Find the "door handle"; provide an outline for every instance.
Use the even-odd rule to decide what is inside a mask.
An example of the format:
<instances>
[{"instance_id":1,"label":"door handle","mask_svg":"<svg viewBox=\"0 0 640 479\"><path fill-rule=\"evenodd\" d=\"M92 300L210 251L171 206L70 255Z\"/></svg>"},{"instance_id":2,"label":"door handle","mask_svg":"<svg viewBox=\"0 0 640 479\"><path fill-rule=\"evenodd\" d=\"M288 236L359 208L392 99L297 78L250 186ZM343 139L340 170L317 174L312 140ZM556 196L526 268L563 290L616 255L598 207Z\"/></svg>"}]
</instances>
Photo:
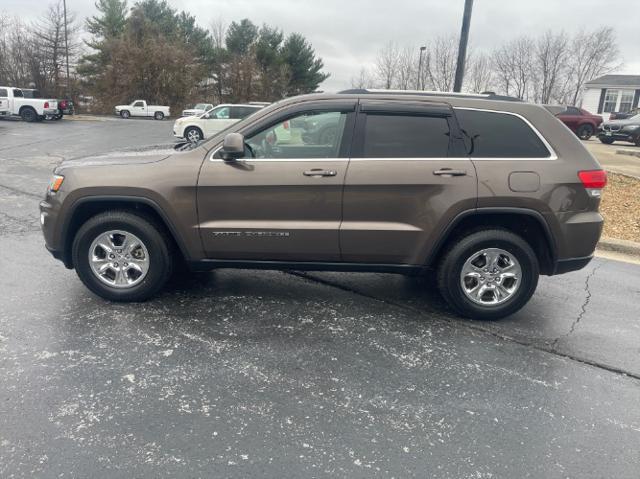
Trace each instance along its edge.
<instances>
[{"instance_id":1,"label":"door handle","mask_svg":"<svg viewBox=\"0 0 640 479\"><path fill-rule=\"evenodd\" d=\"M435 175L442 176L466 176L468 171L464 170L459 170L448 168L443 168L438 170L433 171L434 176Z\"/></svg>"},{"instance_id":2,"label":"door handle","mask_svg":"<svg viewBox=\"0 0 640 479\"><path fill-rule=\"evenodd\" d=\"M304 177L305 176L316 177L330 177L335 176L337 175L337 171L333 170L313 169L310 170L307 170L303 172Z\"/></svg>"}]
</instances>

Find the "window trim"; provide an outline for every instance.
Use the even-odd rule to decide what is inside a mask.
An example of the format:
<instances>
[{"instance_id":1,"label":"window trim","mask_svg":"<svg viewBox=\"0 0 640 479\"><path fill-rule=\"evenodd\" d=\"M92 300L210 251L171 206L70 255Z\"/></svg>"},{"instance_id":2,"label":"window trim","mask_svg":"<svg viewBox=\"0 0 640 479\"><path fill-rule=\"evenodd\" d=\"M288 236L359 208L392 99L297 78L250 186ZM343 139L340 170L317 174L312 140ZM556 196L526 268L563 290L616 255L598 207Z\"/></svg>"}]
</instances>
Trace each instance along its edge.
<instances>
[{"instance_id":1,"label":"window trim","mask_svg":"<svg viewBox=\"0 0 640 479\"><path fill-rule=\"evenodd\" d=\"M454 114L456 110L468 110L502 114L514 116L523 121L538 137L546 148L550 155L546 157L490 157L474 158L470 156L465 157L473 161L536 161L550 161L557 160L558 157L554 149L534 125L526 118L518 113L505 111L467 107L453 107Z\"/></svg>"}]
</instances>

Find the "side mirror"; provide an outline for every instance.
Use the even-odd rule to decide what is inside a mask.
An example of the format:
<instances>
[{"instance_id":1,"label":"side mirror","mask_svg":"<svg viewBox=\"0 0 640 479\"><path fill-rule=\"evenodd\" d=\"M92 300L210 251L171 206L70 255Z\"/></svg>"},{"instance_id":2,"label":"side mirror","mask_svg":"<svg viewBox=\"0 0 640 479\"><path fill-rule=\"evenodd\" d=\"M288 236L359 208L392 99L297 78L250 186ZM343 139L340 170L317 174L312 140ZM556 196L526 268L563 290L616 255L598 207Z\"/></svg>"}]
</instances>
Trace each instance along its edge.
<instances>
[{"instance_id":1,"label":"side mirror","mask_svg":"<svg viewBox=\"0 0 640 479\"><path fill-rule=\"evenodd\" d=\"M239 133L230 133L225 136L220 154L221 158L226 161L232 161L243 157L245 152L245 147L244 136Z\"/></svg>"}]
</instances>

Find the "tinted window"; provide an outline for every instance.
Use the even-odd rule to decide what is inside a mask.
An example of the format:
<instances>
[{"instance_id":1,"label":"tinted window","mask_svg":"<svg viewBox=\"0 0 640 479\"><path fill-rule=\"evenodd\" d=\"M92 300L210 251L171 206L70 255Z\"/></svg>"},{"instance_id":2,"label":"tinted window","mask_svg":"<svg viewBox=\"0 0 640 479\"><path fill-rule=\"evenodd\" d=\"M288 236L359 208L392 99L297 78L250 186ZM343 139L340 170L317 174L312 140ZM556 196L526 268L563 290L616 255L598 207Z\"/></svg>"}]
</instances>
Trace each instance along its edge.
<instances>
[{"instance_id":1,"label":"tinted window","mask_svg":"<svg viewBox=\"0 0 640 479\"><path fill-rule=\"evenodd\" d=\"M338 158L346 121L347 114L338 111L330 112L322 111L303 113L279 122L264 129L246 139L250 150L247 156L256 158L273 159L297 159Z\"/></svg>"},{"instance_id":2,"label":"tinted window","mask_svg":"<svg viewBox=\"0 0 640 479\"><path fill-rule=\"evenodd\" d=\"M231 118L236 119L243 119L252 114L258 110L256 108L248 107L233 107L231 110Z\"/></svg>"},{"instance_id":3,"label":"tinted window","mask_svg":"<svg viewBox=\"0 0 640 479\"><path fill-rule=\"evenodd\" d=\"M135 102L133 106L136 107L143 107L143 102L139 101L138 101L136 102Z\"/></svg>"},{"instance_id":4,"label":"tinted window","mask_svg":"<svg viewBox=\"0 0 640 479\"><path fill-rule=\"evenodd\" d=\"M214 109L209 111L209 113L203 118L212 119L229 119L230 117L230 108L228 107L218 107Z\"/></svg>"},{"instance_id":5,"label":"tinted window","mask_svg":"<svg viewBox=\"0 0 640 479\"><path fill-rule=\"evenodd\" d=\"M364 135L364 146L363 157L368 158L407 158L446 157L448 152L449 138L449 128L447 118L411 115L381 114L367 114Z\"/></svg>"},{"instance_id":6,"label":"tinted window","mask_svg":"<svg viewBox=\"0 0 640 479\"><path fill-rule=\"evenodd\" d=\"M549 157L550 153L535 132L520 118L510 114L473 110L456 109L455 113L461 128L464 132L465 140L470 156L477 158L538 158Z\"/></svg>"},{"instance_id":7,"label":"tinted window","mask_svg":"<svg viewBox=\"0 0 640 479\"><path fill-rule=\"evenodd\" d=\"M8 90L6 89L0 89L0 97L6 97L4 98L8 97Z\"/></svg>"},{"instance_id":8,"label":"tinted window","mask_svg":"<svg viewBox=\"0 0 640 479\"><path fill-rule=\"evenodd\" d=\"M22 90L16 89L14 89L13 92L13 96L16 97L24 97Z\"/></svg>"},{"instance_id":9,"label":"tinted window","mask_svg":"<svg viewBox=\"0 0 640 479\"><path fill-rule=\"evenodd\" d=\"M582 115L582 113L578 108L572 107L567 107L565 114L570 115Z\"/></svg>"}]
</instances>

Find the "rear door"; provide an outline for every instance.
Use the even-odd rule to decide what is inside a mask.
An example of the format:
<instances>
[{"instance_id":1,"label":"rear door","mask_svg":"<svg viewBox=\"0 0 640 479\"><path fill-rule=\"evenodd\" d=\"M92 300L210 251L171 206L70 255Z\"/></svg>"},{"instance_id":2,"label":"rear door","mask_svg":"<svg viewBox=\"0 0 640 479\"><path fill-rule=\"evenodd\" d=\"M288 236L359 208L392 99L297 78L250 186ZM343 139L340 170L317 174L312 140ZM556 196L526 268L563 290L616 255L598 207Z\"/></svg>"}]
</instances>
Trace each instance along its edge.
<instances>
[{"instance_id":1,"label":"rear door","mask_svg":"<svg viewBox=\"0 0 640 479\"><path fill-rule=\"evenodd\" d=\"M242 130L247 144L245 157L235 161L223 161L216 152L204 162L198 182L198 209L202 242L206 255L212 259L303 261L340 261L339 232L342 209L343 185L349 159L356 100L324 101L293 106L280 113L272 115ZM338 133L328 144L309 144L303 140L303 127L320 118L334 123ZM291 133L284 138L282 132L286 130ZM299 125L295 129L290 124Z\"/></svg>"},{"instance_id":2,"label":"rear door","mask_svg":"<svg viewBox=\"0 0 640 479\"><path fill-rule=\"evenodd\" d=\"M345 181L342 224L340 234L343 261L388 264L422 264L442 231L460 211L476 207L477 185L474 166L461 149L460 134L450 105L424 102L361 100L357 121L352 157Z\"/></svg>"}]
</instances>

